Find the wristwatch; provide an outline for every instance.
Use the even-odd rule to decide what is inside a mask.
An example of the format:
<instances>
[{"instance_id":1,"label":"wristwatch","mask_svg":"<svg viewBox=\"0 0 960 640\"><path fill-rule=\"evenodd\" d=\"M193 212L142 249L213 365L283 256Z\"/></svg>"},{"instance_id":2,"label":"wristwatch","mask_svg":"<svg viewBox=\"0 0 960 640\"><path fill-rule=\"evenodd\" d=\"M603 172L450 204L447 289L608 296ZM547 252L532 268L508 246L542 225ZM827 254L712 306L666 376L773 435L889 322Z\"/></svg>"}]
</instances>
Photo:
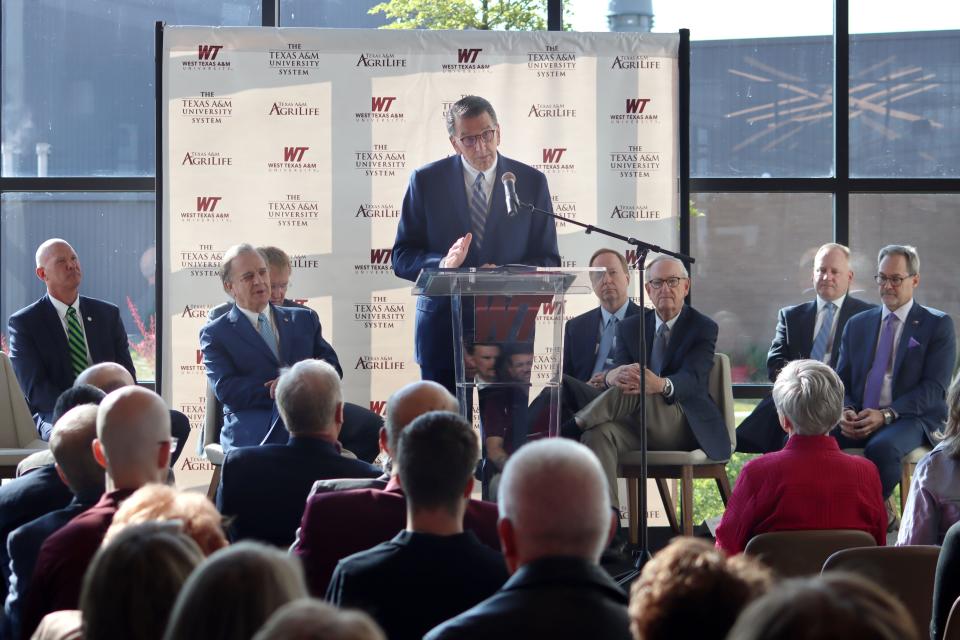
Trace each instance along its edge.
<instances>
[{"instance_id":1,"label":"wristwatch","mask_svg":"<svg viewBox=\"0 0 960 640\"><path fill-rule=\"evenodd\" d=\"M886 408L881 410L884 420L884 425L888 425L892 423L896 418L896 414L891 408Z\"/></svg>"},{"instance_id":2,"label":"wristwatch","mask_svg":"<svg viewBox=\"0 0 960 640\"><path fill-rule=\"evenodd\" d=\"M668 398L672 395L673 387L672 383L669 378L664 378L664 387L662 393L663 397Z\"/></svg>"}]
</instances>

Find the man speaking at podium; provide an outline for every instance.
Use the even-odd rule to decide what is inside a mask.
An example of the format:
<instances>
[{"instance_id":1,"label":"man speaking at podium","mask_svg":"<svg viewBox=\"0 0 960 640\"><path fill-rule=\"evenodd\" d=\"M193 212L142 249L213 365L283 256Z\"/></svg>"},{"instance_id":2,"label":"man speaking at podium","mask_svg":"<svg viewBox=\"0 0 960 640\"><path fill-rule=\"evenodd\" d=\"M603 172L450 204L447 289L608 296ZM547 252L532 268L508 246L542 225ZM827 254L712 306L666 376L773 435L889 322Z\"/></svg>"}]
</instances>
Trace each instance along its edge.
<instances>
[{"instance_id":1,"label":"man speaking at podium","mask_svg":"<svg viewBox=\"0 0 960 640\"><path fill-rule=\"evenodd\" d=\"M558 266L560 262L554 220L543 214L508 209L502 178L506 172L514 174L517 199L541 209L552 211L550 194L545 176L536 169L498 154L501 132L494 109L488 101L478 96L466 96L452 105L445 119L450 142L456 154L421 167L412 173L404 199L392 256L393 270L398 277L415 281L423 268L463 268L518 264L537 266ZM423 379L436 381L455 393L455 377L451 311L449 298L421 296L417 302L415 325L415 355Z\"/></svg>"}]
</instances>

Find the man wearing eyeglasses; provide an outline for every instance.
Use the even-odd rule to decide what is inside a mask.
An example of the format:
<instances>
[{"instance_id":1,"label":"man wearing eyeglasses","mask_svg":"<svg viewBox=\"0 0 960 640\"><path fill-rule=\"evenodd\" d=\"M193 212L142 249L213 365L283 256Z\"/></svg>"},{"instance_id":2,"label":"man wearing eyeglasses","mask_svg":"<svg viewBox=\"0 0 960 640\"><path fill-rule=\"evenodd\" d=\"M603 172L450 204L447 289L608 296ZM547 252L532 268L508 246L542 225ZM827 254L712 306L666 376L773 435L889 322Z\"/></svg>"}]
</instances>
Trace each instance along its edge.
<instances>
[{"instance_id":1,"label":"man wearing eyeglasses","mask_svg":"<svg viewBox=\"0 0 960 640\"><path fill-rule=\"evenodd\" d=\"M768 353L767 363L769 380L775 383L781 369L791 361L801 359L814 359L836 368L840 349L841 336L848 320L855 315L876 306L848 294L855 274L850 267L850 250L845 246L833 242L821 246L815 255L813 269L813 283L816 293L816 300L780 309L774 338ZM766 453L781 450L786 442L786 435L781 427L772 396L766 396L737 428L737 451L749 453Z\"/></svg>"},{"instance_id":2,"label":"man wearing eyeglasses","mask_svg":"<svg viewBox=\"0 0 960 640\"><path fill-rule=\"evenodd\" d=\"M559 266L559 255L554 221L547 216L526 211L508 218L502 181L504 172L515 174L518 200L552 212L551 200L546 178L540 171L497 153L502 133L494 109L488 101L478 96L465 96L452 105L446 117L447 133L456 154L414 170L405 195L392 254L393 270L398 277L415 281L423 268L464 268L516 264L539 266ZM415 338L415 354L423 379L437 381L455 393L452 326L449 298L423 296L417 302Z\"/></svg>"},{"instance_id":3,"label":"man wearing eyeglasses","mask_svg":"<svg viewBox=\"0 0 960 640\"><path fill-rule=\"evenodd\" d=\"M864 448L864 453L879 469L884 498L889 498L900 479L902 457L917 447L938 441L933 436L942 426L947 416L945 395L956 360L956 339L952 320L945 312L916 304L913 291L920 285L919 257L915 247L904 245L888 245L879 251L877 280L882 307L861 313L850 319L842 335L837 371L845 387L844 412L836 436L841 448Z\"/></svg>"},{"instance_id":4,"label":"man wearing eyeglasses","mask_svg":"<svg viewBox=\"0 0 960 640\"><path fill-rule=\"evenodd\" d=\"M636 415L640 390L640 375L644 376L646 399L646 424L648 449L688 451L701 448L712 459L726 459L731 454L729 437L720 411L708 394L708 380L713 364L718 327L713 320L685 304L684 300L690 288L689 274L681 261L667 256L657 256L647 266L645 288L655 308L644 312L647 367L641 371L639 364L639 315L626 318L619 324L613 366L604 376L604 384L609 388L576 414L572 421L581 432L580 440L597 455L606 475L613 505L619 505L616 493L617 459L619 452L639 449L639 421ZM571 431L572 425L566 425L565 432Z\"/></svg>"}]
</instances>

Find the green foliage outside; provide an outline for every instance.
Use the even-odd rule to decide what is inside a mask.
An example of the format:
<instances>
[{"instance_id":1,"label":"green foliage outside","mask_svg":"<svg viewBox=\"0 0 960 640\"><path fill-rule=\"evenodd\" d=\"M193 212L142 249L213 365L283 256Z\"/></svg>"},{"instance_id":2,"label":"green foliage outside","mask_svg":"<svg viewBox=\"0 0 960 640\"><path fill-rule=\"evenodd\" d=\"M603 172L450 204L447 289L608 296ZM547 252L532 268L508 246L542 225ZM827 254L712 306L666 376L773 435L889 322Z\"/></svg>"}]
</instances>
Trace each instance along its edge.
<instances>
[{"instance_id":1,"label":"green foliage outside","mask_svg":"<svg viewBox=\"0 0 960 640\"><path fill-rule=\"evenodd\" d=\"M447 0L441 3L434 0L387 0L376 5L369 10L370 14L383 13L390 22L382 28L395 29L435 29L458 30L464 29L487 30L547 30L547 0ZM565 11L565 16L569 18L569 11Z\"/></svg>"}]
</instances>

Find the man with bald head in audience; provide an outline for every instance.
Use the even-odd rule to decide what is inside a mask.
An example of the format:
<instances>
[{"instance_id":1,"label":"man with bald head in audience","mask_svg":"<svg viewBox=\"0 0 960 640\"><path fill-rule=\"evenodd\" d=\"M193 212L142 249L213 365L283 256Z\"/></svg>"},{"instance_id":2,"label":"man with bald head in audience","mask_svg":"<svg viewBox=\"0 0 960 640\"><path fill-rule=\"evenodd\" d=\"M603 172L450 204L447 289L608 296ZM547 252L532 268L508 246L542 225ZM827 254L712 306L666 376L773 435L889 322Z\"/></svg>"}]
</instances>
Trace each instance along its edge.
<instances>
[{"instance_id":1,"label":"man with bald head in audience","mask_svg":"<svg viewBox=\"0 0 960 640\"><path fill-rule=\"evenodd\" d=\"M252 539L287 548L293 542L308 493L314 481L324 478L374 478L382 474L380 469L366 462L342 456L338 438L343 422L343 402L338 372L328 363L318 360L303 360L282 372L276 386L276 403L290 435L288 443L234 448L226 456L217 495L217 508L229 520L232 540Z\"/></svg>"},{"instance_id":2,"label":"man with bald head in audience","mask_svg":"<svg viewBox=\"0 0 960 640\"><path fill-rule=\"evenodd\" d=\"M340 559L389 540L406 525L406 500L398 478L397 444L402 430L419 416L431 411L458 411L458 401L441 384L430 381L419 381L407 385L394 393L388 400L386 424L380 435L381 446L393 462L388 464L391 476L383 488L363 488L336 490L342 487L316 487L307 501L297 539L291 549L302 561L310 592L317 597L323 597L334 569ZM494 549L500 549L496 531L496 504L471 499L467 505L464 517L464 529L475 533L481 542Z\"/></svg>"},{"instance_id":3,"label":"man with bald head in audience","mask_svg":"<svg viewBox=\"0 0 960 640\"><path fill-rule=\"evenodd\" d=\"M95 505L105 491L105 474L93 455L92 444L96 436L97 405L83 404L68 411L56 424L50 439L50 446L55 462L56 472L74 496L71 502L63 508L49 513L19 527L10 534L7 541L7 549L10 560L10 574L9 591L5 604L7 638L18 638L20 613L24 598L29 589L29 585L41 546L46 539L72 519Z\"/></svg>"},{"instance_id":4,"label":"man with bald head in audience","mask_svg":"<svg viewBox=\"0 0 960 640\"><path fill-rule=\"evenodd\" d=\"M536 638L564 639L627 640L631 638L627 609L628 597L598 565L600 556L615 528L604 472L596 458L586 446L564 439L556 438L529 443L508 459L500 485L498 530L510 578L497 593L473 608L435 628L425 636L425 640L469 639L500 640Z\"/></svg>"},{"instance_id":5,"label":"man with bald head in audience","mask_svg":"<svg viewBox=\"0 0 960 640\"><path fill-rule=\"evenodd\" d=\"M25 600L21 625L23 637L29 637L44 615L53 611L77 608L83 575L100 544L120 503L137 489L146 484L163 482L167 476L171 447L170 414L163 400L154 392L135 386L127 386L112 392L99 405L97 419L97 437L92 444L93 453L99 465L106 470L106 491L97 504L73 519L46 540L40 549L29 592Z\"/></svg>"},{"instance_id":6,"label":"man with bald head in audience","mask_svg":"<svg viewBox=\"0 0 960 640\"><path fill-rule=\"evenodd\" d=\"M10 342L10 360L34 418L40 437L48 441L53 423L51 415L58 395L72 385L77 375L91 364L109 361L119 363L134 377L135 372L124 327L117 307L107 302L79 295L82 273L78 256L66 241L54 237L42 243L36 253L36 274L46 287L46 294L32 304L11 315L7 323Z\"/></svg>"}]
</instances>

